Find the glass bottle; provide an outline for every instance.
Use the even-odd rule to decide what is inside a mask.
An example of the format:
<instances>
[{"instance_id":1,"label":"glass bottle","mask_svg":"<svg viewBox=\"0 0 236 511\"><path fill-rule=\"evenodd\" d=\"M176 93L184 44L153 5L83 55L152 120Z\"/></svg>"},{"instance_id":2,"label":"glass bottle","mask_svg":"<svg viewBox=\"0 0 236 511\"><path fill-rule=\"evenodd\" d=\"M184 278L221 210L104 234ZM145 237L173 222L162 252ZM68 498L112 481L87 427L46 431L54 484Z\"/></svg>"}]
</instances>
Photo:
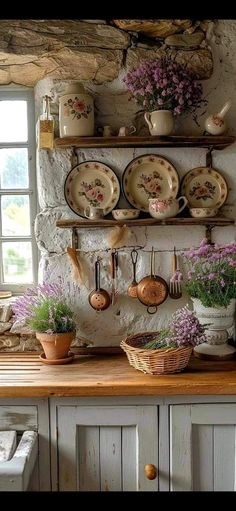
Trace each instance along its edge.
<instances>
[{"instance_id":1,"label":"glass bottle","mask_svg":"<svg viewBox=\"0 0 236 511\"><path fill-rule=\"evenodd\" d=\"M51 98L45 94L43 97L43 113L39 116L38 135L38 149L53 149L54 145L54 121L53 117L50 112L50 104Z\"/></svg>"}]
</instances>

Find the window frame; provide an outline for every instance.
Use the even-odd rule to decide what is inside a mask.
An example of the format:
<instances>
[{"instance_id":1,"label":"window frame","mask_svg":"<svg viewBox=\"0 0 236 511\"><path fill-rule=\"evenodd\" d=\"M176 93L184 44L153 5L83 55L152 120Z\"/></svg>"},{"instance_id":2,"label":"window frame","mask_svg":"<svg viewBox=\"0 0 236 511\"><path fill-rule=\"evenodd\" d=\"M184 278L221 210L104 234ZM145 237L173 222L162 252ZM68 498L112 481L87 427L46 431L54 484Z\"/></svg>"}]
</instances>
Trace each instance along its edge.
<instances>
[{"instance_id":1,"label":"window frame","mask_svg":"<svg viewBox=\"0 0 236 511\"><path fill-rule=\"evenodd\" d=\"M4 87L0 86L0 101L9 100L7 101L22 100L27 101L27 114L28 140L25 142L0 142L0 149L17 148L28 148L28 171L29 185L27 189L4 189L0 188L0 202L2 196L13 195L25 195L29 197L30 226L31 232L29 236L2 236L2 226L0 221L0 291L8 290L15 294L21 294L26 288L34 286L38 283L38 270L39 254L34 232L35 219L39 209L38 206L36 168L36 144L35 121L35 109L34 90L15 86ZM32 266L33 282L24 284L5 283L3 280L3 266L2 243L10 241L30 241L32 249Z\"/></svg>"}]
</instances>

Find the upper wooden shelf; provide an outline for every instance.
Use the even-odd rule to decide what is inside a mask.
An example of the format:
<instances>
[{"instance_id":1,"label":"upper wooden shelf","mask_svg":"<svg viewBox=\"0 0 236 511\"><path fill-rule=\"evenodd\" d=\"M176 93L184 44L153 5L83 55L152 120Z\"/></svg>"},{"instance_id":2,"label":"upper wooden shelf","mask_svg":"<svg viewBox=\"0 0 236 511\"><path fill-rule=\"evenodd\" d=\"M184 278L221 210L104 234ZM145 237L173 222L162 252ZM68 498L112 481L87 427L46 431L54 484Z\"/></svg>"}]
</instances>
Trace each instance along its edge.
<instances>
[{"instance_id":1,"label":"upper wooden shelf","mask_svg":"<svg viewBox=\"0 0 236 511\"><path fill-rule=\"evenodd\" d=\"M212 136L209 135L205 136L164 136L160 137L152 136L141 137L137 136L130 136L126 137L121 136L105 137L74 137L56 138L54 141L54 148L60 148L74 147L85 148L94 148L101 147L99 148L143 147L206 147L216 149L223 149L235 142L236 137L232 136Z\"/></svg>"},{"instance_id":2,"label":"upper wooden shelf","mask_svg":"<svg viewBox=\"0 0 236 511\"><path fill-rule=\"evenodd\" d=\"M179 217L169 218L161 220L157 220L153 218L147 217L149 218L142 218L117 221L112 219L103 219L95 221L87 219L71 219L59 220L56 222L56 226L62 228L84 228L109 227L126 225L132 227L132 226L173 225L180 225L184 226L188 225L221 226L225 226L234 224L234 220L222 217L202 218L193 218Z\"/></svg>"}]
</instances>

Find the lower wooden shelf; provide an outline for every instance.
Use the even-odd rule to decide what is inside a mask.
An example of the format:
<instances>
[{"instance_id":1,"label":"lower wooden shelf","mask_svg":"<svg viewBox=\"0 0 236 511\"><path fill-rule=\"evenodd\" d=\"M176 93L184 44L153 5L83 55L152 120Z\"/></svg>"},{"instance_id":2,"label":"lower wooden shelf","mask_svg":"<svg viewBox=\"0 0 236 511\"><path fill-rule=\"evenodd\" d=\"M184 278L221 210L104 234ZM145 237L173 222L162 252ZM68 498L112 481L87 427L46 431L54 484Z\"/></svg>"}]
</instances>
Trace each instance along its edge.
<instances>
[{"instance_id":1,"label":"lower wooden shelf","mask_svg":"<svg viewBox=\"0 0 236 511\"><path fill-rule=\"evenodd\" d=\"M158 220L154 218L143 218L122 220L118 221L111 219L92 220L86 219L61 219L56 222L56 226L62 228L97 228L106 227L121 226L126 225L131 227L134 226L149 226L172 225L186 226L187 225L194 225L213 226L211 227L220 226L225 226L234 225L235 221L232 219L222 217L200 218L174 217L176 218L167 218L162 220Z\"/></svg>"}]
</instances>

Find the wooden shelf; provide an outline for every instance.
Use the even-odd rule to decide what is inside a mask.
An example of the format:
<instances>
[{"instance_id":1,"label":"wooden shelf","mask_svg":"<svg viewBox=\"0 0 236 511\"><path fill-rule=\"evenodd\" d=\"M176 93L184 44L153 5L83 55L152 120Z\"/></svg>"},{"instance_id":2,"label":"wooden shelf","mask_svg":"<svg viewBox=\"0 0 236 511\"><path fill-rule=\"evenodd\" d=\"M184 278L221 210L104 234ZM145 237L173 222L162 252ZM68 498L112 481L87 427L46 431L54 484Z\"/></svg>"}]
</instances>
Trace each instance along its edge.
<instances>
[{"instance_id":1,"label":"wooden shelf","mask_svg":"<svg viewBox=\"0 0 236 511\"><path fill-rule=\"evenodd\" d=\"M71 219L59 220L56 222L56 226L62 228L94 228L109 227L126 225L131 227L134 226L149 226L172 225L177 225L181 226L192 225L217 226L227 226L232 225L235 223L233 219L223 218L225 217L199 218L174 217L176 218L169 218L162 220L157 220L153 218L140 218L131 220L124 220L118 221L111 219L102 219L97 221L93 221L88 219Z\"/></svg>"},{"instance_id":2,"label":"wooden shelf","mask_svg":"<svg viewBox=\"0 0 236 511\"><path fill-rule=\"evenodd\" d=\"M109 137L74 137L56 138L54 141L54 148L60 148L76 147L83 148L120 148L124 147L128 148L135 147L204 147L216 149L223 149L235 142L236 137L232 136L214 136L208 135L206 136L164 136L160 137L152 136L141 137L135 136L122 137L117 136Z\"/></svg>"}]
</instances>

